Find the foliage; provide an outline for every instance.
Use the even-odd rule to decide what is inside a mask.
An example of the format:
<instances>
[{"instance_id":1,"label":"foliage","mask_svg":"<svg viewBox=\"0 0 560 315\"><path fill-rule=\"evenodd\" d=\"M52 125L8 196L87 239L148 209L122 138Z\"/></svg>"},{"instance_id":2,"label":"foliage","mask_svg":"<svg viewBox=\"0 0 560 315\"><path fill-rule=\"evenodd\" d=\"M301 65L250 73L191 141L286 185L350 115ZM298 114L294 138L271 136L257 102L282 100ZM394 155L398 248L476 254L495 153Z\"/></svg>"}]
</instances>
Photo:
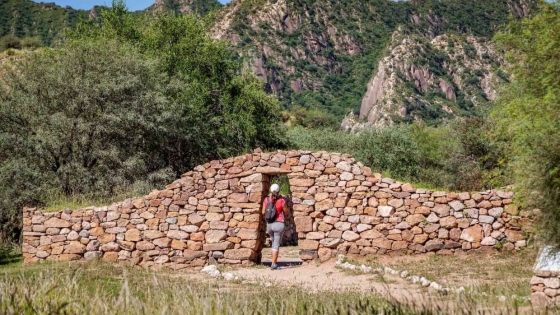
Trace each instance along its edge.
<instances>
[{"instance_id":1,"label":"foliage","mask_svg":"<svg viewBox=\"0 0 560 315\"><path fill-rule=\"evenodd\" d=\"M22 48L22 44L21 39L14 36L12 36L8 35L1 38L0 39L0 51L3 51L9 49L20 49Z\"/></svg>"},{"instance_id":2,"label":"foliage","mask_svg":"<svg viewBox=\"0 0 560 315\"><path fill-rule=\"evenodd\" d=\"M560 54L560 3L556 1L551 4L541 3L541 13L532 18L511 22L507 28L496 36L496 40L507 53L513 80L503 88L499 105L492 114L497 126L495 130L497 138L503 141L507 150L511 153L508 164L515 177L515 182L525 203L542 209L544 228L549 241L555 245L560 245L560 235L558 231L560 227L560 69L558 65Z\"/></svg>"},{"instance_id":3,"label":"foliage","mask_svg":"<svg viewBox=\"0 0 560 315\"><path fill-rule=\"evenodd\" d=\"M38 3L28 0L6 0L0 2L0 16L2 16L0 23L0 36L4 36L9 35L21 38L26 37L40 37L41 41L47 45L53 44L60 36L65 29L75 27L80 20L88 18L88 11L84 10L75 10L69 7L64 8L53 3Z\"/></svg>"},{"instance_id":4,"label":"foliage","mask_svg":"<svg viewBox=\"0 0 560 315\"><path fill-rule=\"evenodd\" d=\"M99 22L87 22L68 34L69 39L56 49L37 51L23 60L14 62L5 68L2 89L8 92L0 95L0 206L3 227L17 235L20 210L24 203L44 204L55 196L70 197L83 194L90 200L107 199L135 185L141 191L166 183L200 163L243 153L259 147L266 150L283 147L283 133L279 103L265 93L260 82L252 75L244 72L224 43L213 41L206 33L206 24L193 14L177 17L162 15L145 25L138 24L120 1L115 1L112 9L102 11Z\"/></svg>"},{"instance_id":5,"label":"foliage","mask_svg":"<svg viewBox=\"0 0 560 315\"><path fill-rule=\"evenodd\" d=\"M295 126L300 126L308 128L314 128L333 127L337 124L337 120L335 116L329 113L320 110L314 109L306 109L302 107L296 105L289 111L293 118L290 122Z\"/></svg>"},{"instance_id":6,"label":"foliage","mask_svg":"<svg viewBox=\"0 0 560 315\"><path fill-rule=\"evenodd\" d=\"M332 128L322 128L310 129L299 126L289 129L287 133L288 142L292 148L313 151L319 151L323 150L331 152L346 153L352 153L356 140L356 136L345 132L338 131Z\"/></svg>"},{"instance_id":7,"label":"foliage","mask_svg":"<svg viewBox=\"0 0 560 315\"><path fill-rule=\"evenodd\" d=\"M36 36L34 37L26 37L21 40L21 44L22 48L30 50L33 50L41 47L44 46L42 41L40 37Z\"/></svg>"},{"instance_id":8,"label":"foliage","mask_svg":"<svg viewBox=\"0 0 560 315\"><path fill-rule=\"evenodd\" d=\"M219 9L222 6L219 1L215 0L195 0L191 2L193 3L188 4L190 11L199 15L204 16L211 12L211 11ZM175 14L179 14L185 11L184 6L181 2L186 2L179 0L162 0L163 10L166 11L171 12Z\"/></svg>"},{"instance_id":9,"label":"foliage","mask_svg":"<svg viewBox=\"0 0 560 315\"><path fill-rule=\"evenodd\" d=\"M80 23L90 19L90 11L86 10L76 10L68 6L62 7L53 3L39 3L29 0L5 0L0 2L0 15L2 18L0 21L0 37L8 35L20 38L29 37L36 37L47 46L52 46L56 42L62 39L63 35L66 30L73 29ZM192 12L204 16L212 11L220 8L221 4L216 0L195 0L188 5L188 12ZM163 9L168 12L179 13L186 8L185 5L181 5L179 0L165 0L163 3ZM151 15L152 11L149 7L147 10L139 11L132 13L135 18L139 20L147 16ZM95 17L105 8L100 6L95 6L92 9Z\"/></svg>"},{"instance_id":10,"label":"foliage","mask_svg":"<svg viewBox=\"0 0 560 315\"><path fill-rule=\"evenodd\" d=\"M4 75L2 89L9 91L0 97L0 163L1 209L9 212L1 215L2 220L13 221L13 216L19 213L24 203L43 200L52 194L61 193L67 195L86 193L110 194L118 187L133 182L150 173L159 171L147 159L147 153L158 132L156 116L160 116L166 103L163 97L162 77L155 61L144 58L130 47L121 45L113 40L105 42L76 43L59 50L48 50L35 53L7 68Z\"/></svg>"},{"instance_id":11,"label":"foliage","mask_svg":"<svg viewBox=\"0 0 560 315\"><path fill-rule=\"evenodd\" d=\"M19 50L23 49L30 50L34 50L43 46L42 40L38 37L30 37L20 38L13 36L9 35L0 38L0 52L7 50L12 50L14 49Z\"/></svg>"},{"instance_id":12,"label":"foliage","mask_svg":"<svg viewBox=\"0 0 560 315\"><path fill-rule=\"evenodd\" d=\"M0 243L0 269L4 266L17 263L22 261L22 257L21 246L16 243L7 242L9 243Z\"/></svg>"},{"instance_id":13,"label":"foliage","mask_svg":"<svg viewBox=\"0 0 560 315\"><path fill-rule=\"evenodd\" d=\"M391 176L399 178L417 178L419 171L418 150L409 130L409 127L405 125L400 125L392 128L372 129L364 132L360 134L355 144L355 157L373 169L381 171L390 172Z\"/></svg>"},{"instance_id":14,"label":"foliage","mask_svg":"<svg viewBox=\"0 0 560 315\"><path fill-rule=\"evenodd\" d=\"M290 185L289 183L289 179L287 175L274 175L276 176L271 176L270 181L271 184L275 184L279 185L280 189L280 194L285 195L290 195L291 193Z\"/></svg>"},{"instance_id":15,"label":"foliage","mask_svg":"<svg viewBox=\"0 0 560 315\"><path fill-rule=\"evenodd\" d=\"M430 127L423 123L416 123L409 125L398 125L381 129L370 129L356 135L330 129L309 129L298 127L291 129L287 135L293 148L317 151L322 150L352 154L355 158L376 171L401 180L410 181L426 186L449 190L470 191L504 185L510 179L503 175L500 161L503 159L503 147L488 137L490 127L487 121L482 119L466 119L450 122L438 127Z\"/></svg>"}]
</instances>

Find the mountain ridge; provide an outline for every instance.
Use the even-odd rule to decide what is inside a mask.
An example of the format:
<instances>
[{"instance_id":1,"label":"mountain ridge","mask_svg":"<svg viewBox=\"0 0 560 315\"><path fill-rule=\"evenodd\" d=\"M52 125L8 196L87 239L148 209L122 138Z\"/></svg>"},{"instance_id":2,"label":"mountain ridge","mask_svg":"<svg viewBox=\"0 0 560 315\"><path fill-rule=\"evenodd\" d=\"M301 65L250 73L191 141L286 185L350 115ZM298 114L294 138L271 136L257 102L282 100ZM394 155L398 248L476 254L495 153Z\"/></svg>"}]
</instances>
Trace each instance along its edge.
<instances>
[{"instance_id":1,"label":"mountain ridge","mask_svg":"<svg viewBox=\"0 0 560 315\"><path fill-rule=\"evenodd\" d=\"M218 12L217 21L212 31L214 38L231 40L233 49L244 57L257 75L263 79L269 92L277 95L286 108L300 106L305 108L326 110L339 117L351 112L364 118L362 103L367 103L366 93L368 85L378 72L379 62L391 52L391 39L396 32L405 33L415 38L430 41L437 36L454 34L464 42L469 36L476 38L475 42L486 45L497 29L508 21L510 15L517 17L527 16L537 1L492 0L488 1L449 1L443 2L426 0L420 1L396 2L385 0L353 1L259 0L237 0ZM464 84L458 84L453 91L447 91L461 101L475 94L485 94L490 88L486 85L487 77L483 84L478 84L476 93L462 90ZM441 107L432 123L437 123L447 117ZM493 64L491 71L496 71L501 65L501 61L482 60L489 65ZM438 72L450 71L441 63L431 66ZM397 119L388 119L391 123L401 121L396 110L391 113ZM454 85L461 80L447 79L443 85ZM468 100L469 104L461 107L471 107L483 102ZM397 80L399 87L412 81L408 80ZM471 109L458 115L472 114ZM437 52L426 45L419 46Z\"/></svg>"},{"instance_id":2,"label":"mountain ridge","mask_svg":"<svg viewBox=\"0 0 560 315\"><path fill-rule=\"evenodd\" d=\"M212 12L213 26L209 32L215 39L225 39L231 41L231 48L264 83L268 92L277 96L285 109L300 108L322 111L343 121L343 127L348 130L370 126L386 126L396 123L423 120L435 125L453 117L473 116L481 105L491 102L496 97L495 86L508 77L500 69L503 65L502 56L496 52L489 40L497 29L511 17L527 17L535 6L537 0L475 0L471 1L451 0L443 2L432 0L393 1L389 0L320 0L234 0L224 7L216 0L155 0L154 5L143 12L171 11L180 14L195 12L202 15ZM51 45L62 29L75 26L79 19L97 17L97 10L72 10L49 4L39 4L26 0L9 0L0 6L1 16L29 16L25 19L13 18L1 24L0 35L13 34L17 36L40 35L47 45Z\"/></svg>"}]
</instances>

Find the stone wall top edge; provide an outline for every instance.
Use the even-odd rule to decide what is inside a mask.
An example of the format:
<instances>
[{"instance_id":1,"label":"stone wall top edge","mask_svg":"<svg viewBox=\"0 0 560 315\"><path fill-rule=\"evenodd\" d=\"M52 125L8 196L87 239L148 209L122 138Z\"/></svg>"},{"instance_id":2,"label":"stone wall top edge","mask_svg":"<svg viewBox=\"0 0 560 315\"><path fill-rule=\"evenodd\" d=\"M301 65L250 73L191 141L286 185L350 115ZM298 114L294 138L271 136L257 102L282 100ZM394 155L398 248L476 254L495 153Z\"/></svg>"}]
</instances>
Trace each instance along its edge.
<instances>
[{"instance_id":1,"label":"stone wall top edge","mask_svg":"<svg viewBox=\"0 0 560 315\"><path fill-rule=\"evenodd\" d=\"M245 159L249 156L266 154L303 155L312 155L327 154L332 157L337 156L343 157L346 163L353 165L357 165L363 170L367 169L371 176L377 178L380 182L393 183L403 186L408 185L410 194L425 194L436 195L441 197L453 194L461 194L466 192L433 191L428 189L418 188L408 182L404 183L387 177L383 177L381 173L372 173L370 168L353 159L351 155L342 153L323 151L293 150L278 150L269 152L265 152L256 148L253 152L222 160L215 160L195 167L171 183L160 189L155 189L147 195L128 198L123 201L108 206L98 207L91 206L73 210L63 210L55 212L46 212L32 208L24 207L24 212L32 212L39 211L45 214L59 213L91 210L98 211L106 211L115 210L124 203L128 202L135 199L150 199L159 198L158 193L167 190L172 190L181 188L185 185L190 185L185 181L194 180L207 180L201 176L204 170L212 167L212 165L233 163L237 159ZM230 179L243 177L258 173L267 175L275 173L282 174L288 174L292 172L278 168L271 170L271 168L255 166L250 169L239 174L227 174L224 179ZM513 199L513 194L509 188L505 187L504 188L475 192L469 192L469 198L476 194L485 196L490 195L502 199ZM220 168L225 168L223 164ZM227 168L231 168L230 164Z\"/></svg>"}]
</instances>

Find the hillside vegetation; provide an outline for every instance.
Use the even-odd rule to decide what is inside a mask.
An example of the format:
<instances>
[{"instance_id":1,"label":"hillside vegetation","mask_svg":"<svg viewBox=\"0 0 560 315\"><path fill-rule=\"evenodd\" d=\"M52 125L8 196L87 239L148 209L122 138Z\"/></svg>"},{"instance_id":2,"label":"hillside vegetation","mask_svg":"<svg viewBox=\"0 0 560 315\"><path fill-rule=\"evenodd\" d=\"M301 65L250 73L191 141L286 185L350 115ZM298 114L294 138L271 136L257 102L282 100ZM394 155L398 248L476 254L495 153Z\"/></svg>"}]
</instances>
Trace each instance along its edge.
<instances>
[{"instance_id":1,"label":"hillside vegetation","mask_svg":"<svg viewBox=\"0 0 560 315\"><path fill-rule=\"evenodd\" d=\"M380 0L357 1L255 0L237 0L218 12L213 31L215 38L230 39L234 49L244 57L258 76L265 80L268 91L278 96L285 108L296 106L327 112L339 118L352 112L376 125L389 125L395 122L423 119L430 124L437 124L448 118L477 115L477 108L494 98L492 90L501 78L493 74L501 67L500 55L494 53L489 40L498 28L506 24L510 16L519 17L527 16L534 6L536 1L498 0L452 1L402 1ZM367 99L368 82L382 69L392 81L382 78L379 83L384 93L376 100ZM368 117L372 108L382 107L385 118Z\"/></svg>"},{"instance_id":2,"label":"hillside vegetation","mask_svg":"<svg viewBox=\"0 0 560 315\"><path fill-rule=\"evenodd\" d=\"M95 6L88 10L76 10L69 6L63 7L51 2L49 3L37 2L29 0L5 0L0 2L0 37L8 36L22 39L30 37L36 38L49 47L62 38L64 31L75 28L80 22L90 19L96 19L103 8L102 6ZM222 5L216 0L155 0L154 4L145 10L132 13L134 16L140 19L146 15L151 16L153 11L160 11L179 13L194 13L198 15L203 16L214 10L219 9Z\"/></svg>"},{"instance_id":3,"label":"hillside vegetation","mask_svg":"<svg viewBox=\"0 0 560 315\"><path fill-rule=\"evenodd\" d=\"M50 45L59 39L65 29L74 28L80 20L87 19L89 15L88 11L82 10L75 10L69 7L64 8L53 3L38 3L28 0L8 0L0 2L0 37L9 35L20 38L29 37L39 37L44 44Z\"/></svg>"},{"instance_id":4,"label":"hillside vegetation","mask_svg":"<svg viewBox=\"0 0 560 315\"><path fill-rule=\"evenodd\" d=\"M349 113L355 114L359 121L347 120L344 125L348 129L361 129L365 125L387 126L395 123L422 120L431 126L456 117L480 117L481 108L496 98L498 85L507 80L507 75L502 71L503 57L489 41L496 31L507 23L509 17L525 17L534 11L537 0L413 1L371 0L364 1L252 0L235 0L223 8L217 0L158 0L149 8L134 14L142 24L155 13L170 12L176 14L195 13L202 16L215 11L210 22L214 38L231 40L232 48L264 83L267 92L276 95L285 109L292 111L312 111L311 115L321 114L323 120L337 125ZM93 8L90 12L24 0L8 0L0 5L0 36L35 37L48 46L52 45L64 30L75 27L79 21L98 17L101 7Z\"/></svg>"}]
</instances>

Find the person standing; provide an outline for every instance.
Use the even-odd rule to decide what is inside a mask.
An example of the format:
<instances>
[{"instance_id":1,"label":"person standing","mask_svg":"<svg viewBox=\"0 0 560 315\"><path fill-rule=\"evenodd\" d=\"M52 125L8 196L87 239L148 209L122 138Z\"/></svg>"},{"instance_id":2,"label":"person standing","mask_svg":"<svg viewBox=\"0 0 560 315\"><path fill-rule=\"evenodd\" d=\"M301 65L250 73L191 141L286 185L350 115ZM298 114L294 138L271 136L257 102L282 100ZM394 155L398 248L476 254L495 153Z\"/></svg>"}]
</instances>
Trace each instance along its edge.
<instances>
[{"instance_id":1,"label":"person standing","mask_svg":"<svg viewBox=\"0 0 560 315\"><path fill-rule=\"evenodd\" d=\"M285 227L285 218L289 213L289 211L285 201L279 194L280 188L278 184L272 184L270 190L270 195L263 201L262 212L263 217L265 217L266 212L269 202L273 204L276 212L273 220L267 221L267 233L271 236L272 252L272 258L271 269L273 270L278 269L277 261L279 253L279 249Z\"/></svg>"}]
</instances>

